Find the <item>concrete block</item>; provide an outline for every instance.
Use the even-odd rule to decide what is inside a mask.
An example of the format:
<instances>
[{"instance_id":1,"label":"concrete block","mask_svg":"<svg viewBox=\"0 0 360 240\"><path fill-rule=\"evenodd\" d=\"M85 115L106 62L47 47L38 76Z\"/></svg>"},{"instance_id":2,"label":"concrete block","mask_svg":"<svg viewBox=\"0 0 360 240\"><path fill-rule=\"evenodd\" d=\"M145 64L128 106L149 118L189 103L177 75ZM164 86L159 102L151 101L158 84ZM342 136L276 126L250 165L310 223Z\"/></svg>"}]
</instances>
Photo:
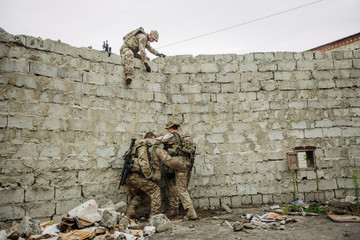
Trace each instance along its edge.
<instances>
[{"instance_id":1,"label":"concrete block","mask_svg":"<svg viewBox=\"0 0 360 240\"><path fill-rule=\"evenodd\" d=\"M264 62L266 63L259 64L259 71L261 72L274 71L278 70L278 67L276 63L268 63Z\"/></svg>"},{"instance_id":2,"label":"concrete block","mask_svg":"<svg viewBox=\"0 0 360 240\"><path fill-rule=\"evenodd\" d=\"M33 203L28 203L26 206L26 214L27 216L31 216L33 218L39 218L50 217L55 214L55 202L35 202L37 203L31 202Z\"/></svg>"},{"instance_id":3,"label":"concrete block","mask_svg":"<svg viewBox=\"0 0 360 240\"><path fill-rule=\"evenodd\" d=\"M279 89L284 91L293 90L294 90L298 89L298 85L297 82L291 81L281 81L279 84Z\"/></svg>"},{"instance_id":4,"label":"concrete block","mask_svg":"<svg viewBox=\"0 0 360 240\"><path fill-rule=\"evenodd\" d=\"M353 137L360 136L360 128L345 128L343 129L342 130L342 136L345 137Z\"/></svg>"},{"instance_id":5,"label":"concrete block","mask_svg":"<svg viewBox=\"0 0 360 240\"><path fill-rule=\"evenodd\" d=\"M247 92L251 92L256 91L256 92L260 90L260 83L258 82L242 82L240 85L240 91Z\"/></svg>"},{"instance_id":6,"label":"concrete block","mask_svg":"<svg viewBox=\"0 0 360 240\"><path fill-rule=\"evenodd\" d=\"M0 204L4 204L19 203L23 203L24 201L24 189L19 188L11 189L6 189L2 188L4 189L0 189L0 193L1 197L0 200Z\"/></svg>"},{"instance_id":7,"label":"concrete block","mask_svg":"<svg viewBox=\"0 0 360 240\"><path fill-rule=\"evenodd\" d=\"M85 83L99 85L105 85L105 79L104 75L100 74L98 74L91 72L84 72L83 75L83 82Z\"/></svg>"},{"instance_id":8,"label":"concrete block","mask_svg":"<svg viewBox=\"0 0 360 240\"><path fill-rule=\"evenodd\" d=\"M319 190L333 190L337 189L337 184L336 179L329 180L325 180L321 179L319 181Z\"/></svg>"},{"instance_id":9,"label":"concrete block","mask_svg":"<svg viewBox=\"0 0 360 240\"><path fill-rule=\"evenodd\" d=\"M273 197L274 196L270 194L268 195L262 195L263 199L263 203L266 204L273 204L274 202Z\"/></svg>"},{"instance_id":10,"label":"concrete block","mask_svg":"<svg viewBox=\"0 0 360 240\"><path fill-rule=\"evenodd\" d=\"M15 72L28 73L29 71L29 65L28 61L20 59L13 59L5 58L1 58L0 61L0 71L3 72Z\"/></svg>"},{"instance_id":11,"label":"concrete block","mask_svg":"<svg viewBox=\"0 0 360 240\"><path fill-rule=\"evenodd\" d=\"M305 129L305 138L322 138L323 136L323 134L322 129Z\"/></svg>"},{"instance_id":12,"label":"concrete block","mask_svg":"<svg viewBox=\"0 0 360 240\"><path fill-rule=\"evenodd\" d=\"M232 197L231 198L231 206L235 208L241 207L242 205L241 198L243 197L239 196L234 196Z\"/></svg>"},{"instance_id":13,"label":"concrete block","mask_svg":"<svg viewBox=\"0 0 360 240\"><path fill-rule=\"evenodd\" d=\"M354 187L353 182L354 181L350 178L338 178L336 179L338 187L338 188L343 189L350 189Z\"/></svg>"},{"instance_id":14,"label":"concrete block","mask_svg":"<svg viewBox=\"0 0 360 240\"><path fill-rule=\"evenodd\" d=\"M289 108L292 109L290 108L299 109L303 109L307 108L308 104L308 102L306 101L295 101L293 102L289 102Z\"/></svg>"},{"instance_id":15,"label":"concrete block","mask_svg":"<svg viewBox=\"0 0 360 240\"><path fill-rule=\"evenodd\" d=\"M241 200L242 205L251 205L252 203L252 197L250 196L243 196L242 195Z\"/></svg>"},{"instance_id":16,"label":"concrete block","mask_svg":"<svg viewBox=\"0 0 360 240\"><path fill-rule=\"evenodd\" d=\"M313 192L317 190L317 186L316 181L302 181L298 183L297 184L297 190L300 192L304 193Z\"/></svg>"},{"instance_id":17,"label":"concrete block","mask_svg":"<svg viewBox=\"0 0 360 240\"><path fill-rule=\"evenodd\" d=\"M220 93L221 91L221 85L219 84L202 84L201 87L201 93L208 93L206 92L213 93Z\"/></svg>"},{"instance_id":18,"label":"concrete block","mask_svg":"<svg viewBox=\"0 0 360 240\"><path fill-rule=\"evenodd\" d=\"M8 121L8 117L5 115L0 115L0 128L5 128L7 125Z\"/></svg>"},{"instance_id":19,"label":"concrete block","mask_svg":"<svg viewBox=\"0 0 360 240\"><path fill-rule=\"evenodd\" d=\"M351 69L352 67L352 60L350 59L346 60L342 60L334 61L334 65L335 69Z\"/></svg>"},{"instance_id":20,"label":"concrete block","mask_svg":"<svg viewBox=\"0 0 360 240\"><path fill-rule=\"evenodd\" d=\"M25 210L22 206L18 205L5 205L1 206L0 207L0 221L18 220L23 218L26 215Z\"/></svg>"},{"instance_id":21,"label":"concrete block","mask_svg":"<svg viewBox=\"0 0 360 240\"><path fill-rule=\"evenodd\" d=\"M240 63L239 66L239 71L241 72L245 72L250 71L254 72L258 70L258 67L256 63L252 62L248 62L244 63Z\"/></svg>"},{"instance_id":22,"label":"concrete block","mask_svg":"<svg viewBox=\"0 0 360 240\"><path fill-rule=\"evenodd\" d=\"M278 70L281 71L291 71L296 69L296 62L294 61L287 61L285 62L279 62L278 65Z\"/></svg>"},{"instance_id":23,"label":"concrete block","mask_svg":"<svg viewBox=\"0 0 360 240\"><path fill-rule=\"evenodd\" d=\"M40 158L42 159L49 158L59 158L60 156L61 149L59 147L55 146L44 146L40 154Z\"/></svg>"},{"instance_id":24,"label":"concrete block","mask_svg":"<svg viewBox=\"0 0 360 240\"><path fill-rule=\"evenodd\" d=\"M327 59L327 60L320 61L316 61L316 68L319 70L329 70L334 69L334 62L331 60Z\"/></svg>"},{"instance_id":25,"label":"concrete block","mask_svg":"<svg viewBox=\"0 0 360 240\"><path fill-rule=\"evenodd\" d=\"M284 60L293 60L294 58L294 54L290 52L275 52L274 55L275 60L281 61Z\"/></svg>"},{"instance_id":26,"label":"concrete block","mask_svg":"<svg viewBox=\"0 0 360 240\"><path fill-rule=\"evenodd\" d=\"M215 63L204 63L206 64L201 64L200 67L200 72L205 73L215 73L219 72L219 68L217 64Z\"/></svg>"},{"instance_id":27,"label":"concrete block","mask_svg":"<svg viewBox=\"0 0 360 240\"><path fill-rule=\"evenodd\" d=\"M61 188L55 188L55 199L59 200L66 199L72 199L81 198L81 187L80 185L78 186L67 187Z\"/></svg>"},{"instance_id":28,"label":"concrete block","mask_svg":"<svg viewBox=\"0 0 360 240\"><path fill-rule=\"evenodd\" d=\"M199 64L184 64L186 65L181 65L180 69L180 73L188 74L195 73L199 73L201 70L201 68Z\"/></svg>"},{"instance_id":29,"label":"concrete block","mask_svg":"<svg viewBox=\"0 0 360 240\"><path fill-rule=\"evenodd\" d=\"M268 134L268 138L271 140L283 140L284 138L282 131L270 131Z\"/></svg>"},{"instance_id":30,"label":"concrete block","mask_svg":"<svg viewBox=\"0 0 360 240\"><path fill-rule=\"evenodd\" d=\"M61 126L61 121L60 119L50 118L46 118L44 122L41 128L41 129L48 130L59 130Z\"/></svg>"},{"instance_id":31,"label":"concrete block","mask_svg":"<svg viewBox=\"0 0 360 240\"><path fill-rule=\"evenodd\" d=\"M342 133L341 128L337 128L333 127L335 128L325 128L323 129L323 133L324 137L341 137L342 135Z\"/></svg>"},{"instance_id":32,"label":"concrete block","mask_svg":"<svg viewBox=\"0 0 360 240\"><path fill-rule=\"evenodd\" d=\"M31 187L30 189L26 189L25 194L25 202L34 202L46 200L50 200L54 199L54 188L46 187L48 188Z\"/></svg>"},{"instance_id":33,"label":"concrete block","mask_svg":"<svg viewBox=\"0 0 360 240\"><path fill-rule=\"evenodd\" d=\"M28 129L34 129L33 120L34 119L33 117L23 116L9 116L8 119L8 127L11 128Z\"/></svg>"},{"instance_id":34,"label":"concrete block","mask_svg":"<svg viewBox=\"0 0 360 240\"><path fill-rule=\"evenodd\" d=\"M300 70L314 70L315 68L315 62L312 61L300 60L297 63L297 69Z\"/></svg>"},{"instance_id":35,"label":"concrete block","mask_svg":"<svg viewBox=\"0 0 360 240\"><path fill-rule=\"evenodd\" d=\"M49 77L56 77L57 75L57 67L52 66L42 63L35 62L31 62L30 65L30 73L32 73L38 75Z\"/></svg>"},{"instance_id":36,"label":"concrete block","mask_svg":"<svg viewBox=\"0 0 360 240\"><path fill-rule=\"evenodd\" d=\"M57 72L57 76L60 78L65 79L69 79L80 82L82 81L82 73L76 69L71 67L59 67Z\"/></svg>"}]
</instances>

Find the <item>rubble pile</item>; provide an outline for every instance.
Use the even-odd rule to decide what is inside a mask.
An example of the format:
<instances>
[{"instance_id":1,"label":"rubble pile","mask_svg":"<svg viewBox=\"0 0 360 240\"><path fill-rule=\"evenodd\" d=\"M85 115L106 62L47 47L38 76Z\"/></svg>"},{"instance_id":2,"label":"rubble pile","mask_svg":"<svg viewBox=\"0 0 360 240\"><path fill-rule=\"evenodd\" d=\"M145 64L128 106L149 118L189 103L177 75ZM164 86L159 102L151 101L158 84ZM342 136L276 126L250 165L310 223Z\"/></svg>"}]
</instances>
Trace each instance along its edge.
<instances>
[{"instance_id":1,"label":"rubble pile","mask_svg":"<svg viewBox=\"0 0 360 240\"><path fill-rule=\"evenodd\" d=\"M27 216L23 218L19 224L15 222L5 230L0 231L0 240L10 239L11 240L40 240L44 239L49 240L108 240L113 239L117 240L122 239L130 240L141 239L147 239L148 236L152 236L156 232L161 232L173 229L173 224L165 215L161 214L153 216L149 219L150 226L140 226L133 220L129 218L123 213L127 206L123 201L115 205L112 203L109 207L103 208L99 208L95 200L90 200L67 212L67 217L62 218L61 223L54 223L52 220L47 222L42 223Z\"/></svg>"},{"instance_id":2,"label":"rubble pile","mask_svg":"<svg viewBox=\"0 0 360 240\"><path fill-rule=\"evenodd\" d=\"M220 225L224 225L225 222L233 231L242 231L246 232L245 228L246 229L254 229L258 228L268 230L266 229L281 230L285 230L285 224L297 222L300 220L293 218L289 218L284 215L281 215L274 212L270 212L268 213L246 214L241 215L239 219L232 224L230 224L227 220L223 221Z\"/></svg>"}]
</instances>

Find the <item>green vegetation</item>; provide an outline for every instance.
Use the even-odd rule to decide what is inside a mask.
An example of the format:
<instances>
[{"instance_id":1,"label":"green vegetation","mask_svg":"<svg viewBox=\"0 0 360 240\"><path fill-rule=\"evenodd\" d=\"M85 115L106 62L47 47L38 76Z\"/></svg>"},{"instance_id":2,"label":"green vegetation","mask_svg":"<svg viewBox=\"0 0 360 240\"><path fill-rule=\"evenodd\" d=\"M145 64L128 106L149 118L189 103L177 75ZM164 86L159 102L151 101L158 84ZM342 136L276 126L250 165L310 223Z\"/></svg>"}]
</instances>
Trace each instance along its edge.
<instances>
[{"instance_id":1,"label":"green vegetation","mask_svg":"<svg viewBox=\"0 0 360 240\"><path fill-rule=\"evenodd\" d=\"M359 190L359 185L358 178L354 170L352 173L352 177L353 183L355 190L355 194L356 200L354 208L355 212L354 211L352 215L355 215L360 216L360 207Z\"/></svg>"},{"instance_id":2,"label":"green vegetation","mask_svg":"<svg viewBox=\"0 0 360 240\"><path fill-rule=\"evenodd\" d=\"M326 215L327 213L327 207L322 205L319 203L314 206L311 206L303 210L306 212L311 213L315 213L321 215Z\"/></svg>"}]
</instances>

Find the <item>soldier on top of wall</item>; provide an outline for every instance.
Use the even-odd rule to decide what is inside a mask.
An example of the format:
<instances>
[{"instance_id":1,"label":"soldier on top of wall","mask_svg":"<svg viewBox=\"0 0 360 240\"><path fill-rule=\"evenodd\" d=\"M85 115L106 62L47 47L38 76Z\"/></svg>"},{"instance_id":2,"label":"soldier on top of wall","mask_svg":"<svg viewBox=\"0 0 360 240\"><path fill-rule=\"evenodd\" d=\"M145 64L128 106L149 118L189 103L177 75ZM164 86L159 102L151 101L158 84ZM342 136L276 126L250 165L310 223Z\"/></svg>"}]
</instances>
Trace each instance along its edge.
<instances>
[{"instance_id":1,"label":"soldier on top of wall","mask_svg":"<svg viewBox=\"0 0 360 240\"><path fill-rule=\"evenodd\" d=\"M142 60L145 66L147 72L151 72L151 69L147 62L149 59L146 54L145 49L147 49L153 54L160 57L165 57L165 55L160 53L150 46L150 42L158 41L159 37L159 33L155 30L153 30L149 33L146 33L142 27L141 27L127 34L123 38L124 42L120 49L120 54L125 55L125 79L127 84L130 84L132 82L134 66L134 57Z\"/></svg>"}]
</instances>

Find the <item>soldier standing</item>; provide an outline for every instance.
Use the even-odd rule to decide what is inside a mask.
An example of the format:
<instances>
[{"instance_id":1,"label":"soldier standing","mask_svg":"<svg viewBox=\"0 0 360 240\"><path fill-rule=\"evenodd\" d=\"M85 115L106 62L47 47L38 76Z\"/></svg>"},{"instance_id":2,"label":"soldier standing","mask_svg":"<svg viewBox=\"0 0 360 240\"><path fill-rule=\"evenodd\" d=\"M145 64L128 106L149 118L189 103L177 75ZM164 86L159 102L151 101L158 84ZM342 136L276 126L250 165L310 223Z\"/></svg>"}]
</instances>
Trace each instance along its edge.
<instances>
[{"instance_id":1,"label":"soldier standing","mask_svg":"<svg viewBox=\"0 0 360 240\"><path fill-rule=\"evenodd\" d=\"M152 30L149 34L145 32L143 28L141 27L129 33L123 37L124 42L120 49L120 54L125 55L125 79L127 84L130 84L132 82L134 66L134 57L142 60L145 66L147 72L151 72L151 69L147 62L148 60L145 50L146 48L153 54L160 57L165 57L165 55L160 53L150 46L150 42L158 41L159 37L159 33L155 30Z\"/></svg>"},{"instance_id":2,"label":"soldier standing","mask_svg":"<svg viewBox=\"0 0 360 240\"><path fill-rule=\"evenodd\" d=\"M198 219L196 212L194 208L189 194L187 190L187 177L189 173L189 169L190 159L187 154L185 154L177 149L178 144L177 139L174 132L177 132L180 125L170 121L166 126L168 133L163 136L153 139L143 139L138 142L143 142L149 145L153 145L164 144L165 150L161 148L155 148L153 151L153 156L158 157L163 163L169 167L174 169L175 173L175 182L177 190L178 196L182 204L184 209L187 213L184 217L185 220L194 219ZM178 211L174 209L170 209L170 211Z\"/></svg>"},{"instance_id":3,"label":"soldier standing","mask_svg":"<svg viewBox=\"0 0 360 240\"><path fill-rule=\"evenodd\" d=\"M136 207L140 205L142 201L139 193L141 191L148 195L151 199L151 212L150 216L152 216L160 213L161 203L161 195L159 186L155 182L159 181L161 177L160 167L153 170L150 164L149 158L148 147L143 144L136 144L132 150L133 154L132 160L134 161L130 174L127 177L125 183L129 190L132 196L132 198L125 214L130 218L137 218L137 215L135 211ZM147 139L155 138L155 135L151 132L147 132L144 138Z\"/></svg>"}]
</instances>

